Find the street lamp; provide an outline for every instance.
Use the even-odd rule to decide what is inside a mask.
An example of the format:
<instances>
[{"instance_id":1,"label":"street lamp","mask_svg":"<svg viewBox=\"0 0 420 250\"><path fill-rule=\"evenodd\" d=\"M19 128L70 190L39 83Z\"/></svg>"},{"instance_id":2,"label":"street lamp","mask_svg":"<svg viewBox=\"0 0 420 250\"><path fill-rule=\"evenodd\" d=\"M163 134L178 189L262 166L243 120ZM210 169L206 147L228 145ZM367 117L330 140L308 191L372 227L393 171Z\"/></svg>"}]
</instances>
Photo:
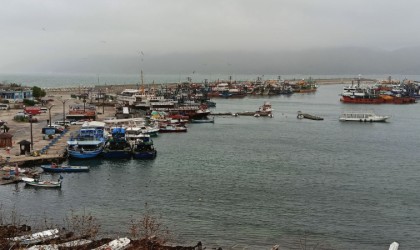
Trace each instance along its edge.
<instances>
[{"instance_id":1,"label":"street lamp","mask_svg":"<svg viewBox=\"0 0 420 250\"><path fill-rule=\"evenodd\" d=\"M46 108L49 110L49 125L51 128L51 108L56 105L52 104Z\"/></svg>"},{"instance_id":2,"label":"street lamp","mask_svg":"<svg viewBox=\"0 0 420 250\"><path fill-rule=\"evenodd\" d=\"M33 139L32 124L32 116L30 113L29 117L30 127L31 144L31 149L33 152Z\"/></svg>"},{"instance_id":3,"label":"street lamp","mask_svg":"<svg viewBox=\"0 0 420 250\"><path fill-rule=\"evenodd\" d=\"M65 124L65 104L67 100L68 102L68 99L61 99L60 101L62 102L63 106L63 127Z\"/></svg>"}]
</instances>

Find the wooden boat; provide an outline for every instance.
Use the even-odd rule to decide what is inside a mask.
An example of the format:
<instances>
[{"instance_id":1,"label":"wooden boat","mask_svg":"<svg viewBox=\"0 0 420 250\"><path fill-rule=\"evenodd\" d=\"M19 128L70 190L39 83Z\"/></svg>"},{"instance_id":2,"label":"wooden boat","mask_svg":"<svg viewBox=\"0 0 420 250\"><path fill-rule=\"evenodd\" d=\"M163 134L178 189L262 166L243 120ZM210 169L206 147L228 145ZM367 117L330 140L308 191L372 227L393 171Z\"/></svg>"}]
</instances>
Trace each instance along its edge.
<instances>
[{"instance_id":1,"label":"wooden boat","mask_svg":"<svg viewBox=\"0 0 420 250\"><path fill-rule=\"evenodd\" d=\"M87 172L91 169L90 168L89 166L73 166L63 165L59 165L52 163L53 164L45 165L41 165L41 168L46 172L60 173L63 172Z\"/></svg>"},{"instance_id":2,"label":"wooden boat","mask_svg":"<svg viewBox=\"0 0 420 250\"><path fill-rule=\"evenodd\" d=\"M192 118L191 123L214 123L214 118L212 119L193 119Z\"/></svg>"},{"instance_id":3,"label":"wooden boat","mask_svg":"<svg viewBox=\"0 0 420 250\"><path fill-rule=\"evenodd\" d=\"M344 113L340 116L339 120L342 121L349 121L368 122L384 122L391 117L387 116L377 115L372 112L347 112L349 113Z\"/></svg>"},{"instance_id":4,"label":"wooden boat","mask_svg":"<svg viewBox=\"0 0 420 250\"><path fill-rule=\"evenodd\" d=\"M74 240L72 241L59 244L43 245L36 245L29 248L26 250L58 250L64 248L71 248L80 247L84 246L93 242L92 240L80 239L78 240Z\"/></svg>"},{"instance_id":5,"label":"wooden boat","mask_svg":"<svg viewBox=\"0 0 420 250\"><path fill-rule=\"evenodd\" d=\"M51 188L61 188L62 181L62 177L61 175L58 181L41 181L37 179L22 177L22 181L24 181L26 185L38 187Z\"/></svg>"},{"instance_id":6,"label":"wooden boat","mask_svg":"<svg viewBox=\"0 0 420 250\"><path fill-rule=\"evenodd\" d=\"M298 113L297 118L300 119L304 119L302 118L313 120L324 120L324 118L317 116L304 113L303 113L300 111L298 111Z\"/></svg>"},{"instance_id":7,"label":"wooden boat","mask_svg":"<svg viewBox=\"0 0 420 250\"><path fill-rule=\"evenodd\" d=\"M19 243L21 245L28 245L40 243L44 241L54 239L59 237L59 230L57 229L49 229L51 230L47 230L28 235L19 236L7 239L13 242Z\"/></svg>"},{"instance_id":8,"label":"wooden boat","mask_svg":"<svg viewBox=\"0 0 420 250\"><path fill-rule=\"evenodd\" d=\"M130 243L130 239L126 238L121 238L114 240L97 248L96 248L92 250L122 250L127 249Z\"/></svg>"}]
</instances>

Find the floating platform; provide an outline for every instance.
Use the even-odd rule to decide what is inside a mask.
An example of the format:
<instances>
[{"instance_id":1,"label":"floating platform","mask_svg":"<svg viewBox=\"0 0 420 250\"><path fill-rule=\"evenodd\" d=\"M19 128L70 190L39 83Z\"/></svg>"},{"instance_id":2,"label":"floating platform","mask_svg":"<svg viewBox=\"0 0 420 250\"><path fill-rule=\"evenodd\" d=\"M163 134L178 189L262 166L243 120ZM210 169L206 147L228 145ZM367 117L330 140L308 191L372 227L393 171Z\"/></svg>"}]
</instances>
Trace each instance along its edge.
<instances>
[{"instance_id":1,"label":"floating platform","mask_svg":"<svg viewBox=\"0 0 420 250\"><path fill-rule=\"evenodd\" d=\"M298 119L302 119L306 118L304 119L317 120L324 120L324 118L318 116L312 115L305 113L300 112L302 111L298 111L297 119L298 117Z\"/></svg>"}]
</instances>

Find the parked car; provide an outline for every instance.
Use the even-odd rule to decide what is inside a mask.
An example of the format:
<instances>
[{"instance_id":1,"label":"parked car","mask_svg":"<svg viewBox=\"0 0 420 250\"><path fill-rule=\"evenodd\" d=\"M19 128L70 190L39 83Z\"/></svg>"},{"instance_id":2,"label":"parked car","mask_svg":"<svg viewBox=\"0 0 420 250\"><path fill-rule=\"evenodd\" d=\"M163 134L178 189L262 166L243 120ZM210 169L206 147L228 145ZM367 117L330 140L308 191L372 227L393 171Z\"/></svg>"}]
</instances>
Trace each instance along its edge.
<instances>
[{"instance_id":1,"label":"parked car","mask_svg":"<svg viewBox=\"0 0 420 250\"><path fill-rule=\"evenodd\" d=\"M73 121L69 124L74 125L82 125L86 122L82 120L78 121Z\"/></svg>"}]
</instances>

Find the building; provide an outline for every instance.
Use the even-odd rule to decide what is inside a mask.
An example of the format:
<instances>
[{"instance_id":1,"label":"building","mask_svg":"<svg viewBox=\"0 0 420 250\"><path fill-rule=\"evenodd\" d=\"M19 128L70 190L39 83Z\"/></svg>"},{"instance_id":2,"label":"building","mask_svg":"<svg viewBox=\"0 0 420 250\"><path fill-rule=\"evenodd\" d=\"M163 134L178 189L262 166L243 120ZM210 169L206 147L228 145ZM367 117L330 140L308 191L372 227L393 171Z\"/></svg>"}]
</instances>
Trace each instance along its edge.
<instances>
[{"instance_id":1,"label":"building","mask_svg":"<svg viewBox=\"0 0 420 250\"><path fill-rule=\"evenodd\" d=\"M3 100L7 100L11 103L14 103L23 102L23 99L26 99L33 100L33 93L32 89L23 89L23 88L19 90L13 90L9 89L9 90L0 89L0 98Z\"/></svg>"}]
</instances>

